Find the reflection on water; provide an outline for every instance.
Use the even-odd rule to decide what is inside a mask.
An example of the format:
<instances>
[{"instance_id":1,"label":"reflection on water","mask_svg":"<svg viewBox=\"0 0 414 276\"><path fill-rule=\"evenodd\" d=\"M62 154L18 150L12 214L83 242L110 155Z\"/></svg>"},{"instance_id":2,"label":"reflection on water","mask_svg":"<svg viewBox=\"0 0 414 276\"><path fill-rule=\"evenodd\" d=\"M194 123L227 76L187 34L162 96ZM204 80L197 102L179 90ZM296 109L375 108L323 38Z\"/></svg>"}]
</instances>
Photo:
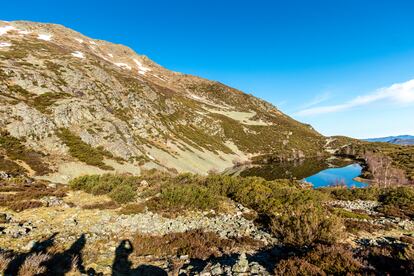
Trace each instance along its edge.
<instances>
[{"instance_id":1,"label":"reflection on water","mask_svg":"<svg viewBox=\"0 0 414 276\"><path fill-rule=\"evenodd\" d=\"M343 184L349 187L363 187L367 185L364 183L358 182L353 179L361 174L362 168L358 163L352 164L344 167L338 168L331 168L321 171L318 173L304 179L307 182L312 183L315 188L320 187L329 186L335 184Z\"/></svg>"},{"instance_id":2,"label":"reflection on water","mask_svg":"<svg viewBox=\"0 0 414 276\"><path fill-rule=\"evenodd\" d=\"M239 173L242 176L257 176L265 178L266 180L283 179L302 179L312 184L316 187L329 186L335 184L343 184L350 186L362 187L366 184L358 182L353 179L361 174L362 168L359 164L354 164L352 160L336 159L332 159L328 160L324 159L305 159L292 162L284 162L262 165L258 165L245 169Z\"/></svg>"}]
</instances>

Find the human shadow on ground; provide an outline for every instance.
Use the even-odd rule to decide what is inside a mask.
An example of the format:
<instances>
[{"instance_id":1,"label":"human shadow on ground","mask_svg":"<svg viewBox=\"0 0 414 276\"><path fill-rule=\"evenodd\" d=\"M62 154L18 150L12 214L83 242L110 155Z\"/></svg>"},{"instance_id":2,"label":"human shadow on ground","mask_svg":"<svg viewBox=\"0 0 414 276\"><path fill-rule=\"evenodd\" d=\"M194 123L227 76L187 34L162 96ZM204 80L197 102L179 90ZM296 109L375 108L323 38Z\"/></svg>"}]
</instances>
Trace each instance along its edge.
<instances>
[{"instance_id":1,"label":"human shadow on ground","mask_svg":"<svg viewBox=\"0 0 414 276\"><path fill-rule=\"evenodd\" d=\"M133 248L132 243L128 240L122 240L116 249L115 256L112 267L112 275L115 276L133 275L148 276L166 276L168 275L166 271L156 266L148 265L140 265L135 268L132 267L132 263L129 259L130 254L133 252Z\"/></svg>"},{"instance_id":2,"label":"human shadow on ground","mask_svg":"<svg viewBox=\"0 0 414 276\"><path fill-rule=\"evenodd\" d=\"M86 238L84 233L70 246L70 248L62 252L58 252L52 255L50 259L49 259L43 264L47 269L46 275L50 275L63 276L74 268L78 270L78 271L82 273L86 273L85 268L83 264L83 260L82 251L86 244Z\"/></svg>"},{"instance_id":3,"label":"human shadow on ground","mask_svg":"<svg viewBox=\"0 0 414 276\"><path fill-rule=\"evenodd\" d=\"M54 245L54 240L57 234L58 233L55 233L48 238L44 240L39 242L35 242L29 252L23 253L19 253L15 254L12 252L7 252L11 254L13 258L8 265L4 272L4 275L18 275L18 273L21 267L29 256L39 253L46 253L47 249Z\"/></svg>"}]
</instances>

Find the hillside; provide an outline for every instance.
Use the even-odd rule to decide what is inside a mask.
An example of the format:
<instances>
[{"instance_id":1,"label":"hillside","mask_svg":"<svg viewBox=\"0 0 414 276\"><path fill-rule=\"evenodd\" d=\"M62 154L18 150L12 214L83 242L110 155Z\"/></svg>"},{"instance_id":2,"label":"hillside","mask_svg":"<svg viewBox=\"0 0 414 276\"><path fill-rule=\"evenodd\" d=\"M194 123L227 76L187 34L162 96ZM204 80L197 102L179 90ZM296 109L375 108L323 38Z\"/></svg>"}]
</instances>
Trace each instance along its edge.
<instances>
[{"instance_id":1,"label":"hillside","mask_svg":"<svg viewBox=\"0 0 414 276\"><path fill-rule=\"evenodd\" d=\"M206 173L211 170L220 171L238 162L244 162L257 155L270 154L291 159L318 155L326 140L310 126L296 121L281 112L269 103L220 83L193 76L171 71L136 53L128 47L90 38L59 25L17 21L13 22L0 22L0 127L2 134L0 141L0 171L7 168L63 183L82 173L127 172L138 174L141 169L162 168L183 172Z\"/></svg>"}]
</instances>

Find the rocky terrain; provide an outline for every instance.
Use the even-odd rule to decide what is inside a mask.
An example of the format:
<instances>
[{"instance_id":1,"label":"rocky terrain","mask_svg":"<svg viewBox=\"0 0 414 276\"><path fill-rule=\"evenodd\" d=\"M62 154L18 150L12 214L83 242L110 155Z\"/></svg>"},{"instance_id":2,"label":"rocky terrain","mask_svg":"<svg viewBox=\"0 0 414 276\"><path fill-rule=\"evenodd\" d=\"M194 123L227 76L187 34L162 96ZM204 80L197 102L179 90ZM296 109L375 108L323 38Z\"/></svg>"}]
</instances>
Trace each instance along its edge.
<instances>
[{"instance_id":1,"label":"rocky terrain","mask_svg":"<svg viewBox=\"0 0 414 276\"><path fill-rule=\"evenodd\" d=\"M24 22L0 22L0 127L3 136L7 134L19 140L30 156L26 158L14 155L4 142L0 144L1 160L5 159L31 175L65 184L70 178L87 173L124 172L139 174L140 169L158 168L175 170L182 172L206 173L211 170L220 171L237 163L247 162L251 157L263 154L273 153L283 159L292 159L323 154L324 138L310 127L291 119L269 103L217 82L171 71L136 53L128 47L90 38L59 25ZM45 164L42 168L34 167L33 163ZM28 160L37 157L36 161Z\"/></svg>"},{"instance_id":2,"label":"rocky terrain","mask_svg":"<svg viewBox=\"0 0 414 276\"><path fill-rule=\"evenodd\" d=\"M151 207L152 190L161 181L171 186L171 181L181 180L184 176L162 180L146 175L135 179L139 186L131 203L115 203L111 195L95 195L77 190L73 184L69 187L45 182L34 183L29 179L3 178L0 182L0 197L2 201L0 209L0 271L5 271L5 275L34 275L38 273L53 275L255 275L278 275L285 270L284 263L294 256L299 256L315 246L313 242L301 249L301 245L309 243L298 238L294 243L277 234L268 224L261 222L257 215L265 202L248 203L259 196L252 193L244 200L238 195L235 200L222 198L210 208L203 208L195 202L178 212L174 211L185 199L178 201L167 210ZM342 266L354 264L361 273L380 273L382 268L362 253L370 248L383 248L384 252L390 248L411 248L414 243L414 222L409 216L383 210L386 203L377 200L357 199L362 195L352 195L353 199L345 200L354 192L336 188L322 192L314 191L320 199L327 192L333 195L322 201L325 207L342 218L346 229L346 234L341 230L337 235L338 242L352 247L340 254L356 254L358 257L343 260L339 258L334 262L344 262ZM304 232L291 226L283 235L289 235L290 231L299 231L294 235L315 235L307 232L312 228L312 220L317 219L314 213L311 221L301 221L300 227L308 230ZM186 194L187 198L196 197L198 201L207 201L199 194ZM229 177L212 177L208 178L225 183ZM261 182L278 188L283 182ZM308 201L303 198L305 206L316 204L319 200ZM395 265L393 260L385 271L393 271ZM403 263L403 267L401 271L410 271L410 267ZM298 248L286 247L286 243L295 244ZM366 198L368 193L377 194L376 190L363 193ZM405 196L403 200L414 200L411 193L411 197ZM332 265L329 260L324 260L326 266ZM246 184L256 188L260 181L254 184ZM142 208L138 208L142 202L148 203ZM159 200L163 198L161 188L161 195L156 195ZM408 255L400 260L411 260ZM333 246L332 250L345 250ZM325 227L322 224L312 231ZM226 207L217 209L222 203ZM319 251L321 258L326 254ZM307 190L298 189L301 194ZM244 202L249 208L238 202ZM250 183L258 180L250 179ZM288 271L293 272L291 266Z\"/></svg>"}]
</instances>

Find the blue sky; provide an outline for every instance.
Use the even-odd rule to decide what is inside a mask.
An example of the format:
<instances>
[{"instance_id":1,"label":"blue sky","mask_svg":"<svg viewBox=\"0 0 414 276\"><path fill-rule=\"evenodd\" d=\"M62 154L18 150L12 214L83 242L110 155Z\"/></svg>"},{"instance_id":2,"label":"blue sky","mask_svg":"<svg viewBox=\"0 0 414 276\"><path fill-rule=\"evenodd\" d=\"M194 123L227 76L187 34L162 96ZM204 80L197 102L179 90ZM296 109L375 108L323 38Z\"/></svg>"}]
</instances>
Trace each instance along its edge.
<instances>
[{"instance_id":1,"label":"blue sky","mask_svg":"<svg viewBox=\"0 0 414 276\"><path fill-rule=\"evenodd\" d=\"M294 118L313 125L320 132L327 135L341 134L359 138L404 134L414 134L414 82L410 82L414 77L414 1L353 0L271 1L194 0L110 1L71 1L22 0L18 1L3 1L0 5L0 19L9 21L16 20L27 20L62 24L89 36L127 45L169 69L217 80L269 101Z\"/></svg>"}]
</instances>

